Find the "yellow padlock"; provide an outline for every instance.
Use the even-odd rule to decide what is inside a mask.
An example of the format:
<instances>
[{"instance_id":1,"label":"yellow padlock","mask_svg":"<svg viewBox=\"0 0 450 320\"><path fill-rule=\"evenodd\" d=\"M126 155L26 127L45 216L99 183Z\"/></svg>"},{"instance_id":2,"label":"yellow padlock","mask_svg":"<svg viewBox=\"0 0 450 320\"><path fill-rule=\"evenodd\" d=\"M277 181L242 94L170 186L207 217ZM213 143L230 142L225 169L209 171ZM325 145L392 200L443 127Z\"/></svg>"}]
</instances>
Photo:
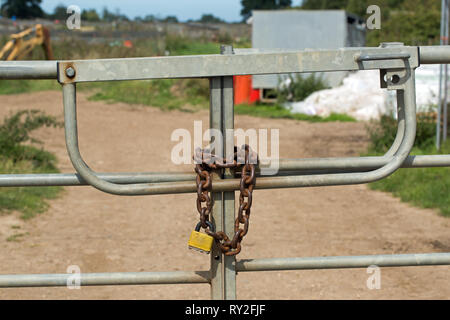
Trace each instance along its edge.
<instances>
[{"instance_id":1,"label":"yellow padlock","mask_svg":"<svg viewBox=\"0 0 450 320\"><path fill-rule=\"evenodd\" d=\"M189 239L188 244L189 249L191 249L199 251L199 252L209 254L212 248L213 243L214 239L213 237L207 234L203 233L200 232L201 222L199 222L196 226L195 230L193 231L192 232ZM208 226L211 232L214 232L214 226L208 220L206 223Z\"/></svg>"}]
</instances>

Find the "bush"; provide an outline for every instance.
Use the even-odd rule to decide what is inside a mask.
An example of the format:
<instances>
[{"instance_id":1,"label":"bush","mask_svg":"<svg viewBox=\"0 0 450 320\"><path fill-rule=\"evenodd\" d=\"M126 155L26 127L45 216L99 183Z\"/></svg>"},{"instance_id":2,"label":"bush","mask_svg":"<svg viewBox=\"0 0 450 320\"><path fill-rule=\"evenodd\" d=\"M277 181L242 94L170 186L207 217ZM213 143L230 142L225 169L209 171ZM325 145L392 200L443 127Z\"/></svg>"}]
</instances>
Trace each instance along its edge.
<instances>
[{"instance_id":1,"label":"bush","mask_svg":"<svg viewBox=\"0 0 450 320\"><path fill-rule=\"evenodd\" d=\"M55 169L55 159L53 155L41 149L38 149L28 145L22 144L28 142L40 144L40 141L30 136L30 132L42 127L61 127L62 123L58 121L54 117L47 115L41 111L37 110L22 110L9 117L5 118L3 123L0 127L0 142L1 158L10 160L14 163L22 161L30 161L35 168L43 168Z\"/></svg>"},{"instance_id":2,"label":"bush","mask_svg":"<svg viewBox=\"0 0 450 320\"><path fill-rule=\"evenodd\" d=\"M281 84L276 92L277 99L280 104L290 101L301 101L308 97L312 93L319 90L328 89L322 78L312 74L306 77L299 75L292 76L294 75L289 74L286 82Z\"/></svg>"},{"instance_id":3,"label":"bush","mask_svg":"<svg viewBox=\"0 0 450 320\"><path fill-rule=\"evenodd\" d=\"M31 132L42 127L57 127L62 126L62 123L38 110L23 110L5 118L3 122L0 126L0 174L44 173L51 173L58 172L56 165L56 159L54 155L40 148L37 148L29 144L38 144L41 142L29 136ZM22 211L21 218L26 219L33 217L34 215L45 211L48 206L44 199L55 198L61 189L60 187L18 187L16 188L0 188L0 212L15 210Z\"/></svg>"},{"instance_id":4,"label":"bush","mask_svg":"<svg viewBox=\"0 0 450 320\"><path fill-rule=\"evenodd\" d=\"M376 121L373 121L366 127L369 134L370 141L369 152L384 153L390 148L395 138L397 130L397 120L391 116L385 115ZM434 145L436 123L434 117L429 113L419 113L417 116L417 127L414 147L424 150L428 149Z\"/></svg>"}]
</instances>

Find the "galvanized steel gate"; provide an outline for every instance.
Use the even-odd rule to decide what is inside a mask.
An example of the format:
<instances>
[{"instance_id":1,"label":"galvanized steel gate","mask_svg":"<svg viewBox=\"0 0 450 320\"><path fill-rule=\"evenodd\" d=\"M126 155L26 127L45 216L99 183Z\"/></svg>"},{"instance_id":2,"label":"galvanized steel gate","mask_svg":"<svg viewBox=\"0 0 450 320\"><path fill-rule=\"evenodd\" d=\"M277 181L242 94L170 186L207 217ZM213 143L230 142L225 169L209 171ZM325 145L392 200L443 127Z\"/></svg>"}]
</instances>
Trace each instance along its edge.
<instances>
[{"instance_id":1,"label":"galvanized steel gate","mask_svg":"<svg viewBox=\"0 0 450 320\"><path fill-rule=\"evenodd\" d=\"M32 61L0 62L0 79L57 79L63 88L65 134L68 153L77 174L10 174L0 175L0 187L27 186L63 186L90 185L104 192L119 195L144 195L190 193L196 192L195 173L121 173L101 174L93 172L83 160L78 148L76 105L76 84L81 82L176 78L210 78L210 127L223 131L234 128L233 75L245 75L366 70L380 69L380 86L397 92L398 131L394 143L385 156L350 158L279 159L279 173L275 176L258 177L256 189L265 189L360 184L375 181L386 177L401 167L406 168L450 166L450 155L409 156L415 138L416 124L415 90L414 71L421 64L439 64L450 63L450 46L404 46L398 43L386 43L376 48L348 48L333 50L276 51L269 52L241 49L234 52L231 47L224 46L220 55L66 61ZM223 256L215 246L211 255L211 270L202 271L99 273L80 274L81 286L193 283L210 283L212 299L236 299L236 273L252 271L351 268L362 268L374 265L381 267L405 266L450 265L450 253L409 254L355 256L280 258L236 260L234 256ZM235 208L234 191L239 189L239 180L225 172L221 176L217 176L212 188L214 203L212 218L217 230L224 230L231 238L234 230ZM24 275L0 275L0 287L66 286L70 274L28 274ZM224 134L224 154L227 154L227 135Z\"/></svg>"}]
</instances>

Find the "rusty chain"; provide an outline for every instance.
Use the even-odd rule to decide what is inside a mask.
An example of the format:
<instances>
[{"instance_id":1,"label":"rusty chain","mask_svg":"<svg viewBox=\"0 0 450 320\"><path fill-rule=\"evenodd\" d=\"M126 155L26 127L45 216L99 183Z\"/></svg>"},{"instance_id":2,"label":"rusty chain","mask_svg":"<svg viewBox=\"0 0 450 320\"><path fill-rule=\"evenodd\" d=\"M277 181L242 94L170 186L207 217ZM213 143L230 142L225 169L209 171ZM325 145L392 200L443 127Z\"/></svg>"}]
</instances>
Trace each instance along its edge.
<instances>
[{"instance_id":1,"label":"rusty chain","mask_svg":"<svg viewBox=\"0 0 450 320\"><path fill-rule=\"evenodd\" d=\"M213 237L223 253L229 256L238 254L241 250L241 243L244 237L248 232L250 215L252 202L252 195L256 180L255 171L258 160L257 154L247 145L243 145L240 150L235 146L233 160L227 162L223 159L216 156L208 150L196 149L194 157L195 163L195 171L197 174L196 182L197 186L197 209L200 216L201 227L205 229L207 234ZM212 208L212 201L210 195L210 191L212 186L211 171L214 170L224 169L225 168L236 169L241 168L240 190L238 216L235 220L234 231L234 235L231 240L223 231L212 232L207 225ZM203 202L206 206L201 206Z\"/></svg>"}]
</instances>

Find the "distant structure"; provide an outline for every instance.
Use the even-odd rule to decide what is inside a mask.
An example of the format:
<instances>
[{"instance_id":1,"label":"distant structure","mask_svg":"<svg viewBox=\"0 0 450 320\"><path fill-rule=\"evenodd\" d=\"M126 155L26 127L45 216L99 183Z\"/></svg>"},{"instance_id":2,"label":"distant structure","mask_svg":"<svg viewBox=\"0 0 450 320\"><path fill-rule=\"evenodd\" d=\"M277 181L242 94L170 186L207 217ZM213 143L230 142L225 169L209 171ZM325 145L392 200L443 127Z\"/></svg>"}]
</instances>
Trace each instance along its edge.
<instances>
[{"instance_id":1,"label":"distant structure","mask_svg":"<svg viewBox=\"0 0 450 320\"><path fill-rule=\"evenodd\" d=\"M358 16L350 14L343 10L278 10L274 11L260 10L255 10L248 22L252 24L252 47L261 51L266 50L270 51L276 49L293 50L310 49L333 49L345 47L361 47L365 46L365 22ZM280 79L280 75L259 75L253 77L252 82L253 89L261 89L261 98L264 98L264 93L269 89L274 89L279 85ZM330 87L334 87L340 84L342 80L346 75L346 72L329 72L321 75L325 81Z\"/></svg>"}]
</instances>

